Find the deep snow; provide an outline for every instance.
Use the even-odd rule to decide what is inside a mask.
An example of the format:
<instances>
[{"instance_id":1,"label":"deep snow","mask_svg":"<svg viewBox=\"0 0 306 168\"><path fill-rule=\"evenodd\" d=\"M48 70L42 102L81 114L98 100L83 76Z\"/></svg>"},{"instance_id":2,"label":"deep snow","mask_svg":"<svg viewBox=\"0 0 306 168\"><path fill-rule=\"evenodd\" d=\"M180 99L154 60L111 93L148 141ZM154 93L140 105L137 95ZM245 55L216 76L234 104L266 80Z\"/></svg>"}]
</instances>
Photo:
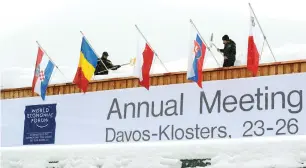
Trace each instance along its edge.
<instances>
[{"instance_id":1,"label":"deep snow","mask_svg":"<svg viewBox=\"0 0 306 168\"><path fill-rule=\"evenodd\" d=\"M104 168L180 168L181 164L180 159L198 159L211 158L211 165L206 168L296 168L301 167L306 164L306 136L283 136L281 137L276 137L256 138L207 140L189 141L161 142L140 143L118 144L96 145L79 145L75 146L71 145L65 146L30 146L2 148L2 168L41 168L53 165L48 163L50 161L59 161L58 165L62 168L96 168L100 165Z\"/></svg>"}]
</instances>

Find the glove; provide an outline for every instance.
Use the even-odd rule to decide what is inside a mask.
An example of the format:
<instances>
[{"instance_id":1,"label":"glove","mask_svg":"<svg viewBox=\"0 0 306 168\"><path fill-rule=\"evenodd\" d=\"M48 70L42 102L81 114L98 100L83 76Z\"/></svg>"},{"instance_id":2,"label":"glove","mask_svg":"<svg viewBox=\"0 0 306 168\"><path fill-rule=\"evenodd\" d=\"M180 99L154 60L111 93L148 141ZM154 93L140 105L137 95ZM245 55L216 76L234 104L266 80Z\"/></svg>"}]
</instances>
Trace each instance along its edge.
<instances>
[{"instance_id":1,"label":"glove","mask_svg":"<svg viewBox=\"0 0 306 168\"><path fill-rule=\"evenodd\" d=\"M112 68L110 69L112 70L116 70L121 67L120 65L116 65Z\"/></svg>"}]
</instances>

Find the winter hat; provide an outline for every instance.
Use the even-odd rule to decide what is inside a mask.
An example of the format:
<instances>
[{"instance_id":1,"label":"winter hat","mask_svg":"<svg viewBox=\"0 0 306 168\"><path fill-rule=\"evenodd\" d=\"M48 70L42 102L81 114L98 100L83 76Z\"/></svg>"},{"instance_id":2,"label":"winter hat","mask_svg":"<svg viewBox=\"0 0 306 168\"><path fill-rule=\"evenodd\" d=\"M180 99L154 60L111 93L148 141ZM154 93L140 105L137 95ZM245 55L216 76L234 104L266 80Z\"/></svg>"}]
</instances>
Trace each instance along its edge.
<instances>
[{"instance_id":1,"label":"winter hat","mask_svg":"<svg viewBox=\"0 0 306 168\"><path fill-rule=\"evenodd\" d=\"M109 56L107 52L105 52L107 51L103 52L102 56Z\"/></svg>"},{"instance_id":2,"label":"winter hat","mask_svg":"<svg viewBox=\"0 0 306 168\"><path fill-rule=\"evenodd\" d=\"M229 40L229 36L228 35L224 35L222 38L222 40L224 40L228 41Z\"/></svg>"}]
</instances>

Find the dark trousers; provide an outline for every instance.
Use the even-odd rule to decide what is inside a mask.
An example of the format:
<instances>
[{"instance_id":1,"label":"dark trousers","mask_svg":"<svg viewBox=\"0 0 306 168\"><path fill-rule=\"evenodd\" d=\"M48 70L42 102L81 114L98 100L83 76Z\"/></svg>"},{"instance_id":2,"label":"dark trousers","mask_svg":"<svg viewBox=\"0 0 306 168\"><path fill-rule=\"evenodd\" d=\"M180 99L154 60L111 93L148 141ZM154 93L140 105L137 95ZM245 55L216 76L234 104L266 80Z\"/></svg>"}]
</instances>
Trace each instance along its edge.
<instances>
[{"instance_id":1,"label":"dark trousers","mask_svg":"<svg viewBox=\"0 0 306 168\"><path fill-rule=\"evenodd\" d=\"M224 59L223 67L229 67L234 66L235 60Z\"/></svg>"}]
</instances>

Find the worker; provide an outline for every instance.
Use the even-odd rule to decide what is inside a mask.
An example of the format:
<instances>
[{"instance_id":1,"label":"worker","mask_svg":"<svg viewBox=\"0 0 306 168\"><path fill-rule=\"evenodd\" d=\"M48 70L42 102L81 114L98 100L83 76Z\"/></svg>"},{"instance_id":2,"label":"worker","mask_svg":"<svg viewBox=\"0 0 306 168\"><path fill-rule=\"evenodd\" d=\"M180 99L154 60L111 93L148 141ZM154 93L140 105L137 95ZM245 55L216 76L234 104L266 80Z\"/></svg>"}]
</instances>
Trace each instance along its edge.
<instances>
[{"instance_id":1,"label":"worker","mask_svg":"<svg viewBox=\"0 0 306 168\"><path fill-rule=\"evenodd\" d=\"M224 59L223 67L229 67L234 66L236 59L236 45L234 41L230 39L228 35L224 35L222 38L223 43L224 45L224 49L216 49L220 52L223 53Z\"/></svg>"},{"instance_id":2,"label":"worker","mask_svg":"<svg viewBox=\"0 0 306 168\"><path fill-rule=\"evenodd\" d=\"M118 65L113 65L111 61L108 58L109 55L107 51L103 52L101 58L98 58L97 63L96 69L95 70L94 75L107 75L109 73L108 70L116 70L120 68L122 66Z\"/></svg>"}]
</instances>

